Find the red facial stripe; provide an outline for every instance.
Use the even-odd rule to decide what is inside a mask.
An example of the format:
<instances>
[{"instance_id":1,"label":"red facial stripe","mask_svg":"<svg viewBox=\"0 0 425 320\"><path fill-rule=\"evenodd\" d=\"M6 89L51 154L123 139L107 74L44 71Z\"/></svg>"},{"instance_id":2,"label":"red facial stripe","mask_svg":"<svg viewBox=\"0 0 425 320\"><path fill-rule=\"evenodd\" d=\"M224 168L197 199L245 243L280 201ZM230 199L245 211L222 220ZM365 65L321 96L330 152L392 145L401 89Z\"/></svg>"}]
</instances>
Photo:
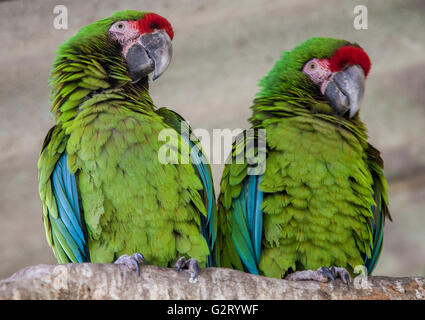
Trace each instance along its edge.
<instances>
[{"instance_id":1,"label":"red facial stripe","mask_svg":"<svg viewBox=\"0 0 425 320\"><path fill-rule=\"evenodd\" d=\"M369 72L371 67L371 63L370 59L363 49L359 47L351 46L344 46L337 50L333 56L329 60L330 71L334 72L341 71L348 65L360 65L364 72L365 76L367 76Z\"/></svg>"},{"instance_id":2,"label":"red facial stripe","mask_svg":"<svg viewBox=\"0 0 425 320\"><path fill-rule=\"evenodd\" d=\"M171 39L173 39L174 34L171 25L168 21L168 20L159 15L158 15L154 13L150 13L143 16L145 17L137 21L136 22L137 26L137 30L138 30L140 34L150 33L155 31L156 30L162 30L166 31L170 38Z\"/></svg>"}]
</instances>

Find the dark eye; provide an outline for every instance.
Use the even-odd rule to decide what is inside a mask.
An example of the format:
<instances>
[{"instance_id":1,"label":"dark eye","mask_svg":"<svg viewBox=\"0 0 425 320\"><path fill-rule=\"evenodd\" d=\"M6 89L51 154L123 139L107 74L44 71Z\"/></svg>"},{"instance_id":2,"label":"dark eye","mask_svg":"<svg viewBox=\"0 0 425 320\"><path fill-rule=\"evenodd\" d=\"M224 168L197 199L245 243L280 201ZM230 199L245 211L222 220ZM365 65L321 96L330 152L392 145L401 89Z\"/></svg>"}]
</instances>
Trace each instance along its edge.
<instances>
[{"instance_id":1,"label":"dark eye","mask_svg":"<svg viewBox=\"0 0 425 320\"><path fill-rule=\"evenodd\" d=\"M115 27L116 27L117 30L122 31L125 29L125 24L121 22L120 22L118 23L117 23Z\"/></svg>"},{"instance_id":2,"label":"dark eye","mask_svg":"<svg viewBox=\"0 0 425 320\"><path fill-rule=\"evenodd\" d=\"M311 70L312 71L316 69L317 67L317 63L315 62L310 62L307 66L308 70Z\"/></svg>"}]
</instances>

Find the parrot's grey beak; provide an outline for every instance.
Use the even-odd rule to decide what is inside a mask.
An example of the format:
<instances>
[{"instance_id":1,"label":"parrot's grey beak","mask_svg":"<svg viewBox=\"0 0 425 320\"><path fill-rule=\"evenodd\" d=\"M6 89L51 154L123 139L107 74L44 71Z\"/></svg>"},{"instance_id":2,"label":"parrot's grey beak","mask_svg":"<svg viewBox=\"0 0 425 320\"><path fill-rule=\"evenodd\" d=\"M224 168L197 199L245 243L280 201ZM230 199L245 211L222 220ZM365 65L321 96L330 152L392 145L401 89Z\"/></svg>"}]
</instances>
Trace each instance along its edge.
<instances>
[{"instance_id":1,"label":"parrot's grey beak","mask_svg":"<svg viewBox=\"0 0 425 320\"><path fill-rule=\"evenodd\" d=\"M131 46L125 58L132 81L136 82L154 71L153 80L157 79L167 68L171 60L172 54L172 49L171 40L167 33L161 29L152 33L143 34L135 44Z\"/></svg>"},{"instance_id":2,"label":"parrot's grey beak","mask_svg":"<svg viewBox=\"0 0 425 320\"><path fill-rule=\"evenodd\" d=\"M362 67L358 65L353 65L343 71L337 72L333 75L324 92L325 97L329 100L332 108L339 116L343 116L347 115L351 118L356 115L360 108L360 104L364 94L365 84L365 76Z\"/></svg>"}]
</instances>

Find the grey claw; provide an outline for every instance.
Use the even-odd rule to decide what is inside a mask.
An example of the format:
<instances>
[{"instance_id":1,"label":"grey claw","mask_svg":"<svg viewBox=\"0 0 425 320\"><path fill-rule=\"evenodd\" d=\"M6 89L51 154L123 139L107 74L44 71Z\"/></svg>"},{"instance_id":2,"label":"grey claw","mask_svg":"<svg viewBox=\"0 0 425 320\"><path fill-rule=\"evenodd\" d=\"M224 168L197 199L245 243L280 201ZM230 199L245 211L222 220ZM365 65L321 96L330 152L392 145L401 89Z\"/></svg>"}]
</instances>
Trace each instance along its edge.
<instances>
[{"instance_id":1,"label":"grey claw","mask_svg":"<svg viewBox=\"0 0 425 320\"><path fill-rule=\"evenodd\" d=\"M331 271L335 277L336 278L338 278L339 277L342 281L344 283L347 285L347 289L350 290L350 286L351 278L349 273L345 268L337 267L331 267Z\"/></svg>"},{"instance_id":2,"label":"grey claw","mask_svg":"<svg viewBox=\"0 0 425 320\"><path fill-rule=\"evenodd\" d=\"M191 275L189 282L193 283L197 282L197 280L196 278L198 274L198 267L199 269L198 263L196 259L189 259L189 266L188 268Z\"/></svg>"},{"instance_id":3,"label":"grey claw","mask_svg":"<svg viewBox=\"0 0 425 320\"><path fill-rule=\"evenodd\" d=\"M114 263L115 264L119 264L124 265L131 270L135 270L137 274L138 277L140 277L140 265L145 263L145 259L143 255L139 253L136 253L131 256L125 255L120 256Z\"/></svg>"},{"instance_id":4,"label":"grey claw","mask_svg":"<svg viewBox=\"0 0 425 320\"><path fill-rule=\"evenodd\" d=\"M174 267L178 272L185 269L189 272L191 276L190 277L188 282L193 283L197 282L198 269L199 269L198 263L196 259L192 258L187 260L185 257L180 257L177 261Z\"/></svg>"},{"instance_id":5,"label":"grey claw","mask_svg":"<svg viewBox=\"0 0 425 320\"><path fill-rule=\"evenodd\" d=\"M140 268L137 260L135 259L137 258L131 257L131 262L135 268L136 270L137 276L140 277Z\"/></svg>"},{"instance_id":6,"label":"grey claw","mask_svg":"<svg viewBox=\"0 0 425 320\"><path fill-rule=\"evenodd\" d=\"M182 257L178 259L174 267L177 271L181 271L184 267L186 264L186 258L184 257Z\"/></svg>"},{"instance_id":7,"label":"grey claw","mask_svg":"<svg viewBox=\"0 0 425 320\"><path fill-rule=\"evenodd\" d=\"M138 263L143 264L146 262L144 257L143 255L139 253L136 253L133 255L135 259L136 259Z\"/></svg>"},{"instance_id":8,"label":"grey claw","mask_svg":"<svg viewBox=\"0 0 425 320\"><path fill-rule=\"evenodd\" d=\"M346 282L347 288L347 290L350 290L350 282Z\"/></svg>"},{"instance_id":9,"label":"grey claw","mask_svg":"<svg viewBox=\"0 0 425 320\"><path fill-rule=\"evenodd\" d=\"M335 278L333 270L326 267L321 267L320 270L324 276L325 276L332 281L335 281Z\"/></svg>"},{"instance_id":10,"label":"grey claw","mask_svg":"<svg viewBox=\"0 0 425 320\"><path fill-rule=\"evenodd\" d=\"M284 278L291 281L310 280L322 282L335 281L335 279L339 278L346 284L349 289L350 287L351 278L349 273L346 269L339 267L321 267L316 270L309 270L297 271L290 274Z\"/></svg>"},{"instance_id":11,"label":"grey claw","mask_svg":"<svg viewBox=\"0 0 425 320\"><path fill-rule=\"evenodd\" d=\"M348 291L349 289L350 291L350 277L348 273L345 273L342 278L341 278L344 283L346 283Z\"/></svg>"}]
</instances>

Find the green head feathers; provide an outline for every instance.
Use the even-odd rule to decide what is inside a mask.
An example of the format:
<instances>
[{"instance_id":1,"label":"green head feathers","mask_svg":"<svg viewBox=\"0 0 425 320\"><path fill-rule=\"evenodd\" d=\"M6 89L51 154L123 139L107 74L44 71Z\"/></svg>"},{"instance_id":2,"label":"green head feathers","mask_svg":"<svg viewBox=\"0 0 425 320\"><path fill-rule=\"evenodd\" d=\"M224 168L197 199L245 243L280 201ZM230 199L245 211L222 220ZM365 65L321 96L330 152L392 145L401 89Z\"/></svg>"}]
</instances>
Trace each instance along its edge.
<instances>
[{"instance_id":1,"label":"green head feathers","mask_svg":"<svg viewBox=\"0 0 425 320\"><path fill-rule=\"evenodd\" d=\"M330 38L313 37L305 41L291 51L285 51L268 74L260 82L261 89L256 98L253 107L254 113L251 119L254 126L258 126L265 119L278 115L301 114L324 115L332 121L338 122L356 119L364 92L365 80L371 65L369 57L360 46L347 41Z\"/></svg>"},{"instance_id":2,"label":"green head feathers","mask_svg":"<svg viewBox=\"0 0 425 320\"><path fill-rule=\"evenodd\" d=\"M126 20L138 20L143 18L148 12L144 12L133 10L126 10L124 11L119 11L114 13L109 17L102 19L83 27L72 37L70 38L61 45L57 53L57 57L60 58L61 55L66 53L70 49L74 49L79 48L85 51L90 49L90 46L94 47L97 43L101 43L105 44L109 43L108 38L108 31L112 24L119 21Z\"/></svg>"},{"instance_id":3,"label":"green head feathers","mask_svg":"<svg viewBox=\"0 0 425 320\"><path fill-rule=\"evenodd\" d=\"M63 123L73 119L82 103L95 94L107 90L120 90L130 97L137 95L137 99L146 101L146 107L151 106L152 103L147 91L148 87L148 74L154 71L157 78L166 68L171 58L171 41L173 34L171 26L166 19L156 14L131 10L127 10L114 13L109 17L90 24L82 28L72 37L66 41L59 47L50 78L51 87L52 110L58 121Z\"/></svg>"},{"instance_id":4,"label":"green head feathers","mask_svg":"<svg viewBox=\"0 0 425 320\"><path fill-rule=\"evenodd\" d=\"M314 58L330 58L335 51L341 47L347 45L348 41L329 38L313 37L301 43L301 44L291 51L285 51L280 60L277 61L267 76L262 79L259 84L262 88L258 95L260 97L278 95L284 93L290 95L294 95L291 89L295 87L302 90L297 91L298 95L305 96L312 96L317 90L308 78L302 71L304 65L310 60Z\"/></svg>"}]
</instances>

